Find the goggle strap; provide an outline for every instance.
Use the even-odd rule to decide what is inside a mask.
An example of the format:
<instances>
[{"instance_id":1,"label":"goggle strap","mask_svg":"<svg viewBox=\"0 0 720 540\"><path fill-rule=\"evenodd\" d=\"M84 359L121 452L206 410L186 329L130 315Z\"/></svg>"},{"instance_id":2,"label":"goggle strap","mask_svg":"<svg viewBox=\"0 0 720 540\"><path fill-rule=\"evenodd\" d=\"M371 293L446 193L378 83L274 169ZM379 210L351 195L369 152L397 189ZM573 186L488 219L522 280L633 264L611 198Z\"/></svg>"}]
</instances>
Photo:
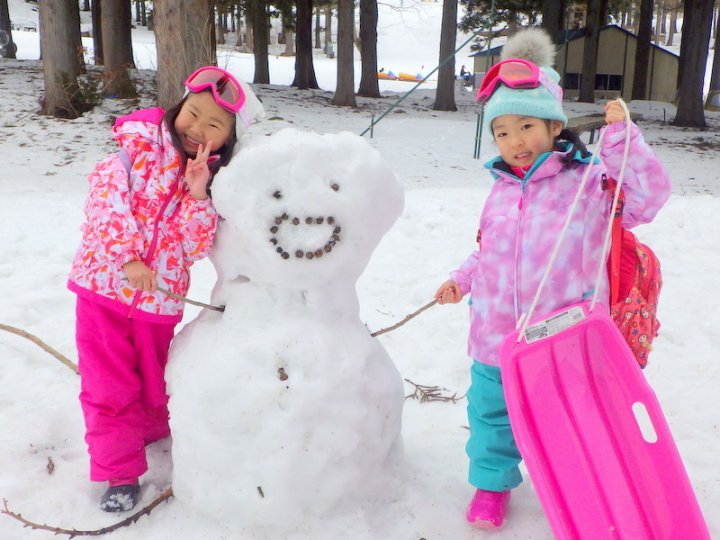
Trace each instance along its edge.
<instances>
[{"instance_id":1,"label":"goggle strap","mask_svg":"<svg viewBox=\"0 0 720 540\"><path fill-rule=\"evenodd\" d=\"M540 69L539 72L539 81L551 94L560 104L562 104L563 96L563 91L559 84L552 80L544 70Z\"/></svg>"}]
</instances>

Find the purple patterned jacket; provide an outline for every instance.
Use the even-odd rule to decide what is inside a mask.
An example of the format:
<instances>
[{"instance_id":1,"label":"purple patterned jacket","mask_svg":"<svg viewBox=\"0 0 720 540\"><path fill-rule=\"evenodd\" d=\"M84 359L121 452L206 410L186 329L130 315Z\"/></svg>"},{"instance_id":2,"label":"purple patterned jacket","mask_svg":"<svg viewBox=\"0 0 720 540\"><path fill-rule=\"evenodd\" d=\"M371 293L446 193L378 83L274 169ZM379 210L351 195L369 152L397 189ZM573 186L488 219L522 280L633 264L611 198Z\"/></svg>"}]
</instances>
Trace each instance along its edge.
<instances>
[{"instance_id":1,"label":"purple patterned jacket","mask_svg":"<svg viewBox=\"0 0 720 540\"><path fill-rule=\"evenodd\" d=\"M470 292L470 328L467 353L475 360L490 365L499 365L499 347L505 336L515 329L518 318L529 309L586 168L592 167L589 178L535 311L535 317L592 296L601 255L604 233L611 207L611 197L602 188L602 175L617 178L620 170L625 139L625 122L608 125L599 155L602 162L591 163L577 152L569 166L564 163L565 153L556 151L541 155L522 180L498 166L502 161L499 156L486 164L495 180L480 217L481 247L470 255L459 268L451 272L451 277L460 287L463 294ZM622 224L628 228L651 221L669 197L671 190L668 174L644 140L637 126L631 124L631 145L623 183L626 200ZM608 291L607 275L604 271L599 299L607 307Z\"/></svg>"}]
</instances>

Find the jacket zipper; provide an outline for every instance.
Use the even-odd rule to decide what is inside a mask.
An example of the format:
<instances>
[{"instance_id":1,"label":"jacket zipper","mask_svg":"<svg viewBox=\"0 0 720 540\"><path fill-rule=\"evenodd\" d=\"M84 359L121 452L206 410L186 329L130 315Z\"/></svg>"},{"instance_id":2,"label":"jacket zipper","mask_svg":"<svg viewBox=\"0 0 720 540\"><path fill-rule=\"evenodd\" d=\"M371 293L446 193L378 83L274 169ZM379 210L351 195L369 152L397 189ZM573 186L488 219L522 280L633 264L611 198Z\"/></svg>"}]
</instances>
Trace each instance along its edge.
<instances>
[{"instance_id":1,"label":"jacket zipper","mask_svg":"<svg viewBox=\"0 0 720 540\"><path fill-rule=\"evenodd\" d=\"M518 202L518 208L519 212L517 226L515 233L515 294L513 300L515 311L515 321L519 321L522 314L522 302L521 293L522 289L520 276L521 276L520 265L522 258L521 253L523 230L523 225L525 214L523 209L525 205L525 194L527 186L527 176L520 181L520 199Z\"/></svg>"},{"instance_id":2,"label":"jacket zipper","mask_svg":"<svg viewBox=\"0 0 720 540\"><path fill-rule=\"evenodd\" d=\"M173 184L171 189L168 195L164 201L153 227L153 234L147 254L143 259L143 263L149 266L149 262L151 261L155 251L158 237L159 228L161 224L166 210L177 190L181 179L178 177ZM130 306L127 317L132 318L137 308L137 305L144 291L137 291Z\"/></svg>"},{"instance_id":3,"label":"jacket zipper","mask_svg":"<svg viewBox=\"0 0 720 540\"><path fill-rule=\"evenodd\" d=\"M518 321L521 315L521 301L520 294L521 288L520 283L521 279L520 260L520 254L522 230L522 225L524 214L523 208L526 190L526 180L520 180L521 186L521 196L518 202L518 206L519 214L517 223L515 245L515 281L514 304L515 320Z\"/></svg>"}]
</instances>

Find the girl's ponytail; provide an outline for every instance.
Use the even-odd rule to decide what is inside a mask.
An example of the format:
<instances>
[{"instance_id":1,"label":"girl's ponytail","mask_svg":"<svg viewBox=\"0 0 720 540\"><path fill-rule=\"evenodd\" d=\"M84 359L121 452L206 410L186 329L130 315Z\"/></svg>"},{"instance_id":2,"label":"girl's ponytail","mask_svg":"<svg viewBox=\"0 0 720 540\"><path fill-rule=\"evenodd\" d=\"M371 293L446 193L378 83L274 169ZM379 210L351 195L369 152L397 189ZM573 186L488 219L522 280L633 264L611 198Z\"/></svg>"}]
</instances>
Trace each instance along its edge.
<instances>
[{"instance_id":1,"label":"girl's ponytail","mask_svg":"<svg viewBox=\"0 0 720 540\"><path fill-rule=\"evenodd\" d=\"M566 141L570 143L571 147L564 158L567 166L571 163L576 152L579 151L582 158L586 158L592 155L592 154L581 140L579 134L571 129L563 128L556 140L556 146L559 141Z\"/></svg>"}]
</instances>

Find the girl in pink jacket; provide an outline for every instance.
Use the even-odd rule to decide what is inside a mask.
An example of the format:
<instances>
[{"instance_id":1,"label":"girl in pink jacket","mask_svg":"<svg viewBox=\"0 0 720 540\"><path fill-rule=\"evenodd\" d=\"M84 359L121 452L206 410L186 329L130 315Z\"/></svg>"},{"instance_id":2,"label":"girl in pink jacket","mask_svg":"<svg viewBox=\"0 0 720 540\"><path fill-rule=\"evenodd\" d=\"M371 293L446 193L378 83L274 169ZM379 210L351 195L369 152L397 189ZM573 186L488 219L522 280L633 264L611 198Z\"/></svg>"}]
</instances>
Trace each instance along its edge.
<instances>
[{"instance_id":1,"label":"girl in pink jacket","mask_svg":"<svg viewBox=\"0 0 720 540\"><path fill-rule=\"evenodd\" d=\"M183 302L168 296L162 289L185 297L189 286L189 267L210 252L218 219L209 194L210 181L219 168L229 162L238 138L251 119L249 109L262 110L252 91L223 69L210 66L195 71L185 82L187 92L180 102L166 112L159 108L140 111L118 119L112 132L121 149L98 163L89 177L90 191L85 206L86 221L82 227L82 240L73 262L68 287L77 294L76 335L81 381L80 401L85 420L91 480L109 482L101 501L101 509L110 512L127 511L135 506L139 493L139 478L147 469L145 445L170 435L164 373L175 325L182 319Z\"/></svg>"},{"instance_id":2,"label":"girl in pink jacket","mask_svg":"<svg viewBox=\"0 0 720 540\"><path fill-rule=\"evenodd\" d=\"M440 304L458 302L470 292L470 331L467 351L474 360L471 370L471 385L467 395L470 435L466 450L470 459L469 482L477 489L465 515L470 524L482 528L497 528L503 524L511 490L522 481L518 466L521 458L512 435L501 380L498 353L501 342L528 309L537 290L586 168L591 168L590 176L536 308L538 313L550 312L593 295L605 230L609 217L612 197L604 190L606 178L619 176L627 129L631 131L630 150L623 186L627 198L622 221L626 228L651 221L670 194L669 177L633 123L626 120L619 102L609 102L605 108L606 131L599 154L602 159L593 161L577 135L565 129L567 119L562 108L562 90L558 84L559 76L551 67L555 49L546 33L533 29L516 34L504 47L503 60L486 73L477 98L485 103L485 122L495 140L501 155L486 164L495 180L481 215L478 236L478 246L434 295ZM598 298L609 298L608 283L605 276Z\"/></svg>"}]
</instances>

